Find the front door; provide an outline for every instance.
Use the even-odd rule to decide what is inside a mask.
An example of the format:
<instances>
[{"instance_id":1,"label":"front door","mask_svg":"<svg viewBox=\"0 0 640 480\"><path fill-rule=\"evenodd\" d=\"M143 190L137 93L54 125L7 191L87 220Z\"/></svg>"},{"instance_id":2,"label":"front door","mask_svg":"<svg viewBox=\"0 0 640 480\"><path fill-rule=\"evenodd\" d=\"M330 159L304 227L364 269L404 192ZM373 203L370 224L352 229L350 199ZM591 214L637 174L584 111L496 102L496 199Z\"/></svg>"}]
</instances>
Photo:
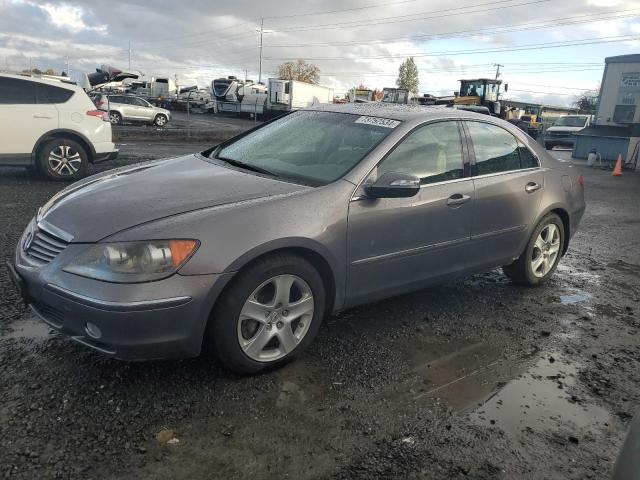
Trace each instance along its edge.
<instances>
[{"instance_id":1,"label":"front door","mask_svg":"<svg viewBox=\"0 0 640 480\"><path fill-rule=\"evenodd\" d=\"M460 138L458 121L441 121L419 127L402 140L373 171L365 183L389 171L408 173L421 178L421 190L416 196L409 198L370 199L365 196L357 196L351 201L348 220L348 274L347 301L350 305L418 288L429 282L465 268L466 251L471 229L471 214L474 197L473 181L468 176Z\"/></svg>"},{"instance_id":2,"label":"front door","mask_svg":"<svg viewBox=\"0 0 640 480\"><path fill-rule=\"evenodd\" d=\"M544 186L544 175L534 154L505 129L494 124L483 122L466 121L465 126L469 135L471 145L473 182L475 187L476 197L473 207L471 254L470 262L472 267L477 270L488 267L508 264L522 253L525 246L538 210Z\"/></svg>"}]
</instances>

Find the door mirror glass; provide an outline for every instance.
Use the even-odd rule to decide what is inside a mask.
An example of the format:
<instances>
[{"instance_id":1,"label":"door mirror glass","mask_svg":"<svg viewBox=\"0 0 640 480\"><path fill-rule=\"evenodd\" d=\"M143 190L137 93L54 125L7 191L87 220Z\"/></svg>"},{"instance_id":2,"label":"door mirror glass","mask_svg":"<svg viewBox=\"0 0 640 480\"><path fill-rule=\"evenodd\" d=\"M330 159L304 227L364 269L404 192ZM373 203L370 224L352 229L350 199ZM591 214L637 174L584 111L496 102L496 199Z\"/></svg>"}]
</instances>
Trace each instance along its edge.
<instances>
[{"instance_id":1,"label":"door mirror glass","mask_svg":"<svg viewBox=\"0 0 640 480\"><path fill-rule=\"evenodd\" d=\"M396 172L386 172L374 182L365 186L365 193L372 198L404 198L416 196L420 189L420 178L409 174Z\"/></svg>"}]
</instances>

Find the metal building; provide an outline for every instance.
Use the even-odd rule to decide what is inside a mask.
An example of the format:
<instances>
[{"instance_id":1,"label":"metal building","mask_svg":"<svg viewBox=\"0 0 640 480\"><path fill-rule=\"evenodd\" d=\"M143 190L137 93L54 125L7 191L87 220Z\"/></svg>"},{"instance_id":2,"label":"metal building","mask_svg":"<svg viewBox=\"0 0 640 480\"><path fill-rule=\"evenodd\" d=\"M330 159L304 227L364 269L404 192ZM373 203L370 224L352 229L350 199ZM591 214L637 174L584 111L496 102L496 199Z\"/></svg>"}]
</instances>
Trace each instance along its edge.
<instances>
[{"instance_id":1,"label":"metal building","mask_svg":"<svg viewBox=\"0 0 640 480\"><path fill-rule=\"evenodd\" d=\"M633 161L638 153L638 144L640 140L640 54L606 57L604 70L594 123L589 127L577 133L577 138L572 155L577 158L586 158L589 152L594 149L608 162L614 161L620 153L626 162Z\"/></svg>"}]
</instances>

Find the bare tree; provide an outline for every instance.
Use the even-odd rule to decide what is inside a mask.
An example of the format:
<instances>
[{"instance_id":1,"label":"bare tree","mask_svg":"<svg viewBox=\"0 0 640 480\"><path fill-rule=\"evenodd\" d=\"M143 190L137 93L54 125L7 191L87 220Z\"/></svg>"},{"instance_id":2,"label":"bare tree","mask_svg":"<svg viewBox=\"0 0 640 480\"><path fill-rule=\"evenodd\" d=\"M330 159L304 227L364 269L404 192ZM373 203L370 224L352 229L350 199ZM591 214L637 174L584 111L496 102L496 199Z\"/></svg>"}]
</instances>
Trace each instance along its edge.
<instances>
[{"instance_id":1,"label":"bare tree","mask_svg":"<svg viewBox=\"0 0 640 480\"><path fill-rule=\"evenodd\" d=\"M574 104L580 111L582 113L594 114L596 109L598 97L599 97L599 86L598 88L582 92L575 100Z\"/></svg>"},{"instance_id":2,"label":"bare tree","mask_svg":"<svg viewBox=\"0 0 640 480\"><path fill-rule=\"evenodd\" d=\"M278 78L284 80L295 80L309 83L318 84L320 76L320 70L318 66L306 62L302 59L300 59L295 62L288 62L281 64L278 68Z\"/></svg>"}]
</instances>

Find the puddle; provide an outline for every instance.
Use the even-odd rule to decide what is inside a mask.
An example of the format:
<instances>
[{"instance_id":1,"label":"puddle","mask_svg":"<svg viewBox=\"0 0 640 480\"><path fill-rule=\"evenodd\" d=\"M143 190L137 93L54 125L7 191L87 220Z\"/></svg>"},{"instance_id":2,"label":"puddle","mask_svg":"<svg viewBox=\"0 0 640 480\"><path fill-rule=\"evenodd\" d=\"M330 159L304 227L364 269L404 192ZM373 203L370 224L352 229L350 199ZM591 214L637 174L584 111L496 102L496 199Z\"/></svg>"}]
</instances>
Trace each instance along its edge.
<instances>
[{"instance_id":1,"label":"puddle","mask_svg":"<svg viewBox=\"0 0 640 480\"><path fill-rule=\"evenodd\" d=\"M563 295L560 296L560 302L565 305L567 305L584 302L590 301L592 297L591 293L583 292L578 292L573 294Z\"/></svg>"},{"instance_id":2,"label":"puddle","mask_svg":"<svg viewBox=\"0 0 640 480\"><path fill-rule=\"evenodd\" d=\"M51 328L41 321L34 319L28 319L15 322L11 324L12 331L4 334L0 338L24 339L43 340L49 337L51 333Z\"/></svg>"},{"instance_id":3,"label":"puddle","mask_svg":"<svg viewBox=\"0 0 640 480\"><path fill-rule=\"evenodd\" d=\"M578 365L567 363L559 355L551 354L544 357L518 378L506 384L502 390L492 397L480 408L470 414L471 420L483 425L494 424L512 436L516 436L523 430L529 428L539 432L549 428L557 429L559 424L571 430L589 430L604 427L611 419L609 413L601 407L584 403L583 399L573 397L567 392L567 388L575 385Z\"/></svg>"},{"instance_id":4,"label":"puddle","mask_svg":"<svg viewBox=\"0 0 640 480\"><path fill-rule=\"evenodd\" d=\"M601 284L601 275L592 271L585 271L577 270L573 268L562 264L557 265L557 273L564 277L569 277L569 279L576 279L589 282L596 284Z\"/></svg>"}]
</instances>

